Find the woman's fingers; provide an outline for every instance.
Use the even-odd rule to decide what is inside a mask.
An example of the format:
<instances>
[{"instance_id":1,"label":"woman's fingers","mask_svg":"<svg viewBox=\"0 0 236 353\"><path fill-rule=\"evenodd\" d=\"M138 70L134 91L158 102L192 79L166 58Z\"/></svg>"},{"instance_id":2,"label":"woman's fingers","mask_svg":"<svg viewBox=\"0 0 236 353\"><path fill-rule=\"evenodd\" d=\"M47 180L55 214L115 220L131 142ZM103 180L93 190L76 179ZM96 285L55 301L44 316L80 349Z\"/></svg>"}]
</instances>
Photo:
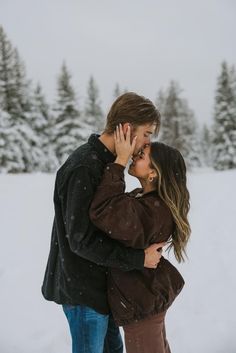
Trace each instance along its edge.
<instances>
[{"instance_id":1,"label":"woman's fingers","mask_svg":"<svg viewBox=\"0 0 236 353\"><path fill-rule=\"evenodd\" d=\"M135 136L132 141L131 150L132 155L135 149L136 142L137 138L137 136Z\"/></svg>"},{"instance_id":2,"label":"woman's fingers","mask_svg":"<svg viewBox=\"0 0 236 353\"><path fill-rule=\"evenodd\" d=\"M118 128L119 132L119 137L121 142L124 142L125 141L125 137L124 136L122 124L119 124L119 130Z\"/></svg>"},{"instance_id":3,"label":"woman's fingers","mask_svg":"<svg viewBox=\"0 0 236 353\"><path fill-rule=\"evenodd\" d=\"M130 130L130 125L128 125L126 135L126 141L130 143L131 143L130 136L130 132L131 128Z\"/></svg>"},{"instance_id":4,"label":"woman's fingers","mask_svg":"<svg viewBox=\"0 0 236 353\"><path fill-rule=\"evenodd\" d=\"M116 133L117 139L121 142L130 142L131 144L130 140L130 136L131 132L130 125L128 125L126 133L126 137L124 134L122 124L120 124L116 126Z\"/></svg>"},{"instance_id":5,"label":"woman's fingers","mask_svg":"<svg viewBox=\"0 0 236 353\"><path fill-rule=\"evenodd\" d=\"M136 142L137 137L135 136L131 143L131 130L130 125L128 125L126 133L126 135L124 134L122 124L118 124L120 125L117 125L114 133L114 137L115 143L116 145L121 143L132 151L131 152L132 154L135 148Z\"/></svg>"},{"instance_id":6,"label":"woman's fingers","mask_svg":"<svg viewBox=\"0 0 236 353\"><path fill-rule=\"evenodd\" d=\"M118 143L122 142L122 138L121 129L122 129L119 124L118 126L117 124L115 132L116 136L116 140Z\"/></svg>"}]
</instances>

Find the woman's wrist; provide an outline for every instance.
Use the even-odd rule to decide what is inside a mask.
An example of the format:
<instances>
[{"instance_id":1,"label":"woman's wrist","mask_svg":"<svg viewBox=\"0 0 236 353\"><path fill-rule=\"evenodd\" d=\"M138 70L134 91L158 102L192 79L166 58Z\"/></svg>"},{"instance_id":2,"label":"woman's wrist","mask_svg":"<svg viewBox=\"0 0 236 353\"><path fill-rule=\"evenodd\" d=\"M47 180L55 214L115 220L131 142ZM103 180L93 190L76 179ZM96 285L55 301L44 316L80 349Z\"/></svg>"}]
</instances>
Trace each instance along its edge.
<instances>
[{"instance_id":1,"label":"woman's wrist","mask_svg":"<svg viewBox=\"0 0 236 353\"><path fill-rule=\"evenodd\" d=\"M128 160L117 156L115 162L113 162L121 165L125 167L126 167L126 166L128 162Z\"/></svg>"}]
</instances>

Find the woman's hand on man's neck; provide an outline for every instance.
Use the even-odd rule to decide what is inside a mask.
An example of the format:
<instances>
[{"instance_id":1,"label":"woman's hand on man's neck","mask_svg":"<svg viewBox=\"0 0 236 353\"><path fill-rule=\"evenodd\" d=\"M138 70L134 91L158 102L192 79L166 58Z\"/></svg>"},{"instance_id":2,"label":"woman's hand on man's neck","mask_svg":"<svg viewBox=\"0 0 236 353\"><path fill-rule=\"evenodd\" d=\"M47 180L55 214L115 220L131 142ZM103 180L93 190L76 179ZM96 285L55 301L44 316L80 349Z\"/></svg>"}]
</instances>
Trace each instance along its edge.
<instances>
[{"instance_id":1,"label":"woman's hand on man's neck","mask_svg":"<svg viewBox=\"0 0 236 353\"><path fill-rule=\"evenodd\" d=\"M115 155L116 155L115 150L115 146L113 134L102 133L99 138L99 139L106 147L109 151Z\"/></svg>"}]
</instances>

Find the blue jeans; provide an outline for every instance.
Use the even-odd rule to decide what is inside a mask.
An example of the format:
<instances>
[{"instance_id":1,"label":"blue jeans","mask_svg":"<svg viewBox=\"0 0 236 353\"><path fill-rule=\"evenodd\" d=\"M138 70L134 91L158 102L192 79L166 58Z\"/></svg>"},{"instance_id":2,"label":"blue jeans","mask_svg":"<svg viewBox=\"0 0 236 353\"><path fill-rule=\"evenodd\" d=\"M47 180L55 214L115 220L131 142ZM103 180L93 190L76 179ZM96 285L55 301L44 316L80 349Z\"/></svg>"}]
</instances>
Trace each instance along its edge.
<instances>
[{"instance_id":1,"label":"blue jeans","mask_svg":"<svg viewBox=\"0 0 236 353\"><path fill-rule=\"evenodd\" d=\"M123 353L123 345L119 330L116 326L112 317L112 316L100 314L91 308L81 305L74 306L70 305L63 305L63 310L67 318L69 325L72 338L72 353Z\"/></svg>"}]
</instances>

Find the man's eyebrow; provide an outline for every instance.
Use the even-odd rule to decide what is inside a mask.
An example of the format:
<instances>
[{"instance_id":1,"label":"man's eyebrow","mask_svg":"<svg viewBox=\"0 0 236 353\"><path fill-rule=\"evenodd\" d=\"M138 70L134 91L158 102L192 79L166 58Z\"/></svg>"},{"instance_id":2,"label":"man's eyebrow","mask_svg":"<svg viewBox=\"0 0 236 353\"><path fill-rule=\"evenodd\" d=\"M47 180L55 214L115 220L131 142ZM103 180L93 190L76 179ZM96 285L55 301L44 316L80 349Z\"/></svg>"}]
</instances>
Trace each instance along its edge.
<instances>
[{"instance_id":1,"label":"man's eyebrow","mask_svg":"<svg viewBox=\"0 0 236 353\"><path fill-rule=\"evenodd\" d=\"M152 131L146 131L146 133L150 134L154 134L153 133Z\"/></svg>"}]
</instances>

